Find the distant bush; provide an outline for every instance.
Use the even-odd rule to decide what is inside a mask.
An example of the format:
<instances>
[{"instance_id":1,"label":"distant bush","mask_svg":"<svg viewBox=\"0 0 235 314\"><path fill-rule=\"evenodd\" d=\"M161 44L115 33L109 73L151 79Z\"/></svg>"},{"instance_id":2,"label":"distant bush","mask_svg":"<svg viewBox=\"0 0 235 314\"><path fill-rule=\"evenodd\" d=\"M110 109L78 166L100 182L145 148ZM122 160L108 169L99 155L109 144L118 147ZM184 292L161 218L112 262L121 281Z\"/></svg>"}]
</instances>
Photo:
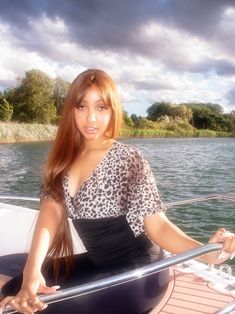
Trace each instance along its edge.
<instances>
[{"instance_id":1,"label":"distant bush","mask_svg":"<svg viewBox=\"0 0 235 314\"><path fill-rule=\"evenodd\" d=\"M13 106L9 104L9 102L4 98L3 98L0 104L0 120L5 121L10 121L13 113Z\"/></svg>"},{"instance_id":2,"label":"distant bush","mask_svg":"<svg viewBox=\"0 0 235 314\"><path fill-rule=\"evenodd\" d=\"M130 118L128 114L125 110L123 113L123 121L125 126L132 127L134 126L134 121L133 123L131 116Z\"/></svg>"},{"instance_id":3,"label":"distant bush","mask_svg":"<svg viewBox=\"0 0 235 314\"><path fill-rule=\"evenodd\" d=\"M157 129L155 122L152 121L145 118L141 118L139 121L139 125L138 128L143 129Z\"/></svg>"},{"instance_id":4,"label":"distant bush","mask_svg":"<svg viewBox=\"0 0 235 314\"><path fill-rule=\"evenodd\" d=\"M121 131L121 137L180 137L223 137L234 136L234 134L228 132L208 130L208 129L199 130L193 127L190 123L185 120L177 119L162 119L155 122L147 120L142 118L143 128L130 128L124 127ZM148 125L152 127L147 128Z\"/></svg>"}]
</instances>

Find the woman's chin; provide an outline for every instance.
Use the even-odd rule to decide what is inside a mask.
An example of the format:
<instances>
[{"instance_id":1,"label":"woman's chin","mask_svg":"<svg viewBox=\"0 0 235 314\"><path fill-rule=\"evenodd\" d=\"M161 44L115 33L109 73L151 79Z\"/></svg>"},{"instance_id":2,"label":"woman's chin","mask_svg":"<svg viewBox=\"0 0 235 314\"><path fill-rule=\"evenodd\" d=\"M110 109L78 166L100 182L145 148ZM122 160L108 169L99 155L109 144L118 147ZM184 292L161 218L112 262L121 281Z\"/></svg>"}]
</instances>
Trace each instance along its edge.
<instances>
[{"instance_id":1,"label":"woman's chin","mask_svg":"<svg viewBox=\"0 0 235 314\"><path fill-rule=\"evenodd\" d=\"M88 141L97 140L101 140L105 137L98 134L89 134L85 133L87 134L83 134L83 138Z\"/></svg>"}]
</instances>

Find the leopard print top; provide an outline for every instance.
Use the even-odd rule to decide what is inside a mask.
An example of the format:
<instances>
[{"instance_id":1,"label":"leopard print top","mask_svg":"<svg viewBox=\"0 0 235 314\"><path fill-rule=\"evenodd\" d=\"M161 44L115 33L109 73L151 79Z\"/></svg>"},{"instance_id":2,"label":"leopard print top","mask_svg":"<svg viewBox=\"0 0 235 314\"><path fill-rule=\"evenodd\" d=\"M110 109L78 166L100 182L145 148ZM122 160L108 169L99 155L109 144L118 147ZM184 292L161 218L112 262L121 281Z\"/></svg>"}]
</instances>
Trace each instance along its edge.
<instances>
[{"instance_id":1,"label":"leopard print top","mask_svg":"<svg viewBox=\"0 0 235 314\"><path fill-rule=\"evenodd\" d=\"M144 233L144 217L166 209L159 197L154 177L151 171L148 163L137 148L117 142L115 142L103 158L101 162L93 172L82 185L74 197L69 196L68 183L68 175L64 175L63 184L64 194L69 216L73 219L95 219L121 216L125 214L128 223L136 237Z\"/></svg>"}]
</instances>

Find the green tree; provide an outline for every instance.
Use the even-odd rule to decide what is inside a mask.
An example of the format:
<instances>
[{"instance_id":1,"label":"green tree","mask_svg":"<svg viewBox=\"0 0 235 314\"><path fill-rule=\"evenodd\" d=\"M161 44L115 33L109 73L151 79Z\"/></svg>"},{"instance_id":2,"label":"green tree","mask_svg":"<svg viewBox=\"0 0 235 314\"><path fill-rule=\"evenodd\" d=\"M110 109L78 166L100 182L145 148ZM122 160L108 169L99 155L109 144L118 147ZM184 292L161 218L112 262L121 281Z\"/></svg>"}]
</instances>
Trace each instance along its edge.
<instances>
[{"instance_id":1,"label":"green tree","mask_svg":"<svg viewBox=\"0 0 235 314\"><path fill-rule=\"evenodd\" d=\"M10 121L13 113L13 106L11 105L10 104L5 98L1 98L0 101L0 120L5 121Z\"/></svg>"},{"instance_id":2,"label":"green tree","mask_svg":"<svg viewBox=\"0 0 235 314\"><path fill-rule=\"evenodd\" d=\"M138 128L140 123L140 120L143 118L140 116L135 115L137 114L132 114L130 117L132 120L135 128Z\"/></svg>"},{"instance_id":3,"label":"green tree","mask_svg":"<svg viewBox=\"0 0 235 314\"><path fill-rule=\"evenodd\" d=\"M15 100L15 88L7 88L5 91L4 89L3 96L8 102L14 106Z\"/></svg>"},{"instance_id":4,"label":"green tree","mask_svg":"<svg viewBox=\"0 0 235 314\"><path fill-rule=\"evenodd\" d=\"M138 128L143 129L155 129L156 127L155 122L152 121L145 118L141 117L139 121L139 125Z\"/></svg>"},{"instance_id":5,"label":"green tree","mask_svg":"<svg viewBox=\"0 0 235 314\"><path fill-rule=\"evenodd\" d=\"M189 104L186 104L187 107L192 109L193 115L192 122L193 126L199 129L204 129L219 130L224 130L225 126L225 120L222 113L223 109L220 105L216 104L206 103L193 103Z\"/></svg>"},{"instance_id":6,"label":"green tree","mask_svg":"<svg viewBox=\"0 0 235 314\"><path fill-rule=\"evenodd\" d=\"M231 122L230 121L231 125L231 131L235 132L235 110L234 110L230 112L230 120Z\"/></svg>"},{"instance_id":7,"label":"green tree","mask_svg":"<svg viewBox=\"0 0 235 314\"><path fill-rule=\"evenodd\" d=\"M211 111L218 115L222 115L224 110L222 106L218 104L209 103L205 103L205 106L211 109Z\"/></svg>"},{"instance_id":8,"label":"green tree","mask_svg":"<svg viewBox=\"0 0 235 314\"><path fill-rule=\"evenodd\" d=\"M203 129L209 129L212 127L214 130L214 119L212 120L212 114L211 109L203 105L194 108L193 113L193 117L194 125L196 128Z\"/></svg>"},{"instance_id":9,"label":"green tree","mask_svg":"<svg viewBox=\"0 0 235 314\"><path fill-rule=\"evenodd\" d=\"M61 115L62 110L64 101L67 93L70 86L70 83L66 82L66 81L59 77L57 77L54 81L54 86L53 95L54 105L56 109L57 113L57 115Z\"/></svg>"},{"instance_id":10,"label":"green tree","mask_svg":"<svg viewBox=\"0 0 235 314\"><path fill-rule=\"evenodd\" d=\"M135 126L134 125L133 120L132 122L131 116L130 118L128 114L125 110L123 113L123 120L125 125L131 127Z\"/></svg>"},{"instance_id":11,"label":"green tree","mask_svg":"<svg viewBox=\"0 0 235 314\"><path fill-rule=\"evenodd\" d=\"M30 70L25 73L25 77L22 79L20 84L18 88L16 88L14 97L15 101L14 106L14 118L17 120L27 122L32 122L47 123L55 121L56 117L56 109L54 105L53 96L54 86L53 81L48 75L43 72L39 70Z\"/></svg>"},{"instance_id":12,"label":"green tree","mask_svg":"<svg viewBox=\"0 0 235 314\"><path fill-rule=\"evenodd\" d=\"M170 103L166 102L156 102L147 109L147 119L154 121L156 121L162 116L169 115L170 111L172 107L172 106Z\"/></svg>"},{"instance_id":13,"label":"green tree","mask_svg":"<svg viewBox=\"0 0 235 314\"><path fill-rule=\"evenodd\" d=\"M168 114L174 119L178 118L177 117L183 120L185 120L189 122L191 121L193 116L193 112L192 109L183 104L179 104L181 105L172 106L170 109Z\"/></svg>"},{"instance_id":14,"label":"green tree","mask_svg":"<svg viewBox=\"0 0 235 314\"><path fill-rule=\"evenodd\" d=\"M223 115L225 120L226 130L226 131L231 132L235 132L235 110L231 111L228 115L228 113Z\"/></svg>"}]
</instances>

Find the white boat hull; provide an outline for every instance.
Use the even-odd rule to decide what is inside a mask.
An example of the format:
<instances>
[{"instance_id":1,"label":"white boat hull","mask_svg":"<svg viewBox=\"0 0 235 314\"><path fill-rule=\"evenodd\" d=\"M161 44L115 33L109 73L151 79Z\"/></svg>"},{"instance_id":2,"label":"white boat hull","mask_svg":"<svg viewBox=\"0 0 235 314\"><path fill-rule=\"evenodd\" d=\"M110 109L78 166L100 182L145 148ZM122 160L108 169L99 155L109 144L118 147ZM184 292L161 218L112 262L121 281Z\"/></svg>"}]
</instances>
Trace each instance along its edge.
<instances>
[{"instance_id":1,"label":"white boat hull","mask_svg":"<svg viewBox=\"0 0 235 314\"><path fill-rule=\"evenodd\" d=\"M21 253L25 253L29 252L30 247L34 229L38 213L38 211L36 210L20 206L10 205L11 204L0 203L0 237L1 241L0 250L0 256L11 254ZM74 250L76 254L82 253L86 251L86 250L71 221L69 220L74 246Z\"/></svg>"}]
</instances>

